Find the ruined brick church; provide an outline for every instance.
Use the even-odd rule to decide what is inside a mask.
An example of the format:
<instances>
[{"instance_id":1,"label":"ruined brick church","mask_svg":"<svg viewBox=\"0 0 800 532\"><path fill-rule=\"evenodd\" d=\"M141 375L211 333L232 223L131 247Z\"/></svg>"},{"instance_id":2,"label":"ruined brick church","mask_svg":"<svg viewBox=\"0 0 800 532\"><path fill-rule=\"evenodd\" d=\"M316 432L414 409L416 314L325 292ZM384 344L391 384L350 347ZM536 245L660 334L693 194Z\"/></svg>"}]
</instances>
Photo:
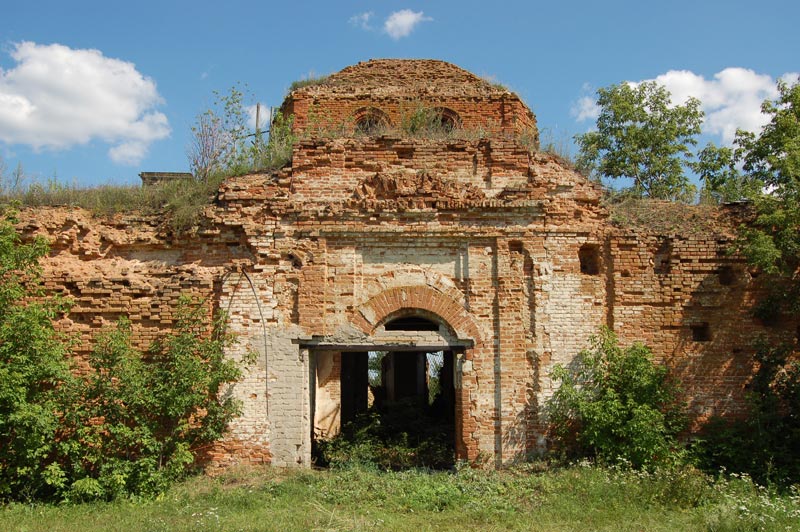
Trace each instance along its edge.
<instances>
[{"instance_id":1,"label":"ruined brick church","mask_svg":"<svg viewBox=\"0 0 800 532\"><path fill-rule=\"evenodd\" d=\"M122 315L130 316L136 340L142 347L171 325L178 294L192 293L227 315L228 327L240 340L228 355L238 360L253 352L255 361L244 366L244 377L232 390L244 409L211 457L220 465L244 462L310 465L313 440L332 436L375 398L369 383L369 353L384 352L379 373L387 399L426 395L431 353L439 356L439 387L457 458L499 466L545 449L547 432L544 406L553 389L550 373L554 364L569 364L603 324L614 329L624 344L642 340L683 383L683 393L695 424L712 415L740 412L752 364L745 348L756 334L790 335L789 330L764 327L749 311L759 288L743 260L727 252L733 232L731 207L714 210L713 217L692 207L653 203L649 224L615 220L601 202L601 189L554 155L529 149L538 137L536 118L518 96L451 64L433 60L373 60L345 68L321 82L290 91L282 110L294 116L295 143L290 164L276 172L228 178L193 234L174 234L157 217L125 215L102 221L85 212L65 209L24 211L22 227L29 234L46 234L52 243L51 256L43 263L48 288L70 294L76 306L58 325L82 338L77 354L86 354L93 334ZM414 105L432 109L452 135L424 138L395 133Z\"/></svg>"}]
</instances>

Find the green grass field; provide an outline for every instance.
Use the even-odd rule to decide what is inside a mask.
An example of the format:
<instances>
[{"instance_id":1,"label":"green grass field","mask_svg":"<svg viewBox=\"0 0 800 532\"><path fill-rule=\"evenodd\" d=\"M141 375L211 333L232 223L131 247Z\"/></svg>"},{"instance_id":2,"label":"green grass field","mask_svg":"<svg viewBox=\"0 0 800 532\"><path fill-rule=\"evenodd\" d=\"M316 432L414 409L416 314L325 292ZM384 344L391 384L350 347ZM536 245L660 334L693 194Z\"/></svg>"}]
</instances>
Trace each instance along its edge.
<instances>
[{"instance_id":1,"label":"green grass field","mask_svg":"<svg viewBox=\"0 0 800 532\"><path fill-rule=\"evenodd\" d=\"M560 530L567 531L648 531L707 530L711 531L800 530L800 494L796 489L780 495L755 485L746 478L716 480L692 469L646 473L577 465L567 468L529 467L498 472L463 469L455 473L411 471L388 473L358 468L330 471L290 471L275 469L239 470L218 478L196 477L174 488L156 500L54 505L14 504L0 508L0 531L195 531L216 530L235 531L343 531L347 530L440 531Z\"/></svg>"}]
</instances>

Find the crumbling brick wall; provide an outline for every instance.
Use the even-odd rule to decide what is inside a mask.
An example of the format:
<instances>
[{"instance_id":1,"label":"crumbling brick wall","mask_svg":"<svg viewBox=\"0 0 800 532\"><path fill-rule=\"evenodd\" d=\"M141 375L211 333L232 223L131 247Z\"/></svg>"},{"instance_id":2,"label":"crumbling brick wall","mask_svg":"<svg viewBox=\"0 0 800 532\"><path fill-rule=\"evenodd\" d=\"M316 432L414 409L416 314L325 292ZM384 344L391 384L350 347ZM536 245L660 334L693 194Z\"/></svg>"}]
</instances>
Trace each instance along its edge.
<instances>
[{"instance_id":1,"label":"crumbling brick wall","mask_svg":"<svg viewBox=\"0 0 800 532\"><path fill-rule=\"evenodd\" d=\"M498 84L494 84L446 62L433 60L399 60L385 59L368 61L354 65L328 77L321 82L296 89L288 94L282 108L283 114L294 116L294 130L300 134L309 131L350 135L354 132L356 123L363 112L376 112L391 126L399 127L420 105L431 108L452 111L457 118L457 127L492 134L504 133L511 134L525 133L538 138L535 117L518 96Z\"/></svg>"},{"instance_id":2,"label":"crumbling brick wall","mask_svg":"<svg viewBox=\"0 0 800 532\"><path fill-rule=\"evenodd\" d=\"M335 432L342 350L423 346L454 352L456 451L459 457L499 466L546 448L547 421L543 410L555 387L550 377L554 364L569 365L602 324L614 328L624 345L643 340L680 380L696 427L711 414L741 414L751 369L749 341L760 334L784 340L792 339L797 323L767 326L752 318L751 309L762 289L741 258L727 253L737 222L722 209L667 205L648 206L658 223L637 218L624 223L601 204L601 190L552 154L532 153L509 135L497 100L503 93L455 67L435 62L395 69L394 85L387 84L385 63L355 67L327 85L294 92L287 102L302 119L301 103L313 97L334 116L347 116L355 105L391 102L398 107L407 96L451 98L440 102L463 113L462 120L499 119L500 129L473 140L406 139L394 136L309 138L295 144L291 164L275 173L230 177L194 231L177 234L156 217L118 216L104 220L75 209L24 210L20 227L25 234L44 234L52 243L51 255L43 263L47 289L71 296L74 309L58 326L79 336L76 356L88 354L94 334L123 315L131 317L136 345L145 348L159 333L171 327L178 296L186 291L227 314L227 325L240 341L227 355L243 364L244 376L231 390L244 406L225 439L207 453L218 466L241 462L310 465L312 430L323 425L327 435ZM407 313L437 322L440 330L391 335L383 324ZM433 94L423 90L431 81L406 78L419 67L441 77ZM536 126L531 113L525 108L508 111L519 123ZM373 67L361 90L353 83Z\"/></svg>"},{"instance_id":3,"label":"crumbling brick wall","mask_svg":"<svg viewBox=\"0 0 800 532\"><path fill-rule=\"evenodd\" d=\"M609 321L623 343L641 342L651 347L657 362L666 364L682 385L693 428L697 431L710 416L740 416L745 414L747 385L754 369L754 342L761 336L776 342L791 342L794 338L795 323L765 324L753 316L753 307L765 293L765 289L741 256L731 255L732 227L721 224L719 233L702 235L656 234L639 231L615 232L609 238L609 253L613 266L608 282L613 291Z\"/></svg>"},{"instance_id":4,"label":"crumbling brick wall","mask_svg":"<svg viewBox=\"0 0 800 532\"><path fill-rule=\"evenodd\" d=\"M741 258L728 254L733 225L720 219L717 231L685 234L645 226L615 227L600 204L598 189L548 155L531 155L507 167L505 186L456 171L479 142L452 151L446 141L414 142L415 150L439 165L414 174L412 167L395 174L397 159L389 152L384 172L348 169L355 176L349 194L331 174L347 174L339 167L298 163L298 174L244 176L227 180L201 228L189 235L170 234L152 217L118 217L104 221L77 210L43 209L22 211L21 230L46 235L53 244L50 258L43 263L47 289L65 293L74 300L73 312L58 323L61 329L79 335L76 355L88 354L93 335L122 315L131 317L136 344L142 349L171 325L178 295L187 292L228 313L228 327L242 340L228 355L243 362L247 353L256 354L234 392L245 407L226 440L208 452L218 465L239 462L308 463L311 422L322 409L311 412L312 386L323 387L333 410L337 407L337 363L319 384L308 379L317 370L314 345L322 343L364 347L387 341L378 337L383 321L406 310L423 311L453 330L443 345L457 345L456 447L460 456L499 465L544 448L547 425L542 410L554 387L549 377L554 363L568 364L602 324L613 327L624 344L643 340L682 382L696 427L711 414L741 414L746 385L752 370L749 354L750 340L761 333L790 340L793 326L767 327L749 313L761 289ZM347 142L343 158L368 165L363 155L379 141ZM302 161L335 142L298 144L295 160Z\"/></svg>"}]
</instances>

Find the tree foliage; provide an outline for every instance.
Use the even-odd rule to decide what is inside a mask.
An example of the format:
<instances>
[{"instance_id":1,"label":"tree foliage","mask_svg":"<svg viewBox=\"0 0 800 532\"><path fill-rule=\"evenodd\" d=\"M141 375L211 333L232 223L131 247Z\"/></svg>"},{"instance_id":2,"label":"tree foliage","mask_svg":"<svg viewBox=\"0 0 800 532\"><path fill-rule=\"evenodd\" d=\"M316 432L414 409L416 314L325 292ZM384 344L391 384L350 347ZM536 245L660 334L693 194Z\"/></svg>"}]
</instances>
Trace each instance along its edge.
<instances>
[{"instance_id":1,"label":"tree foliage","mask_svg":"<svg viewBox=\"0 0 800 532\"><path fill-rule=\"evenodd\" d=\"M764 184L740 170L736 153L734 147L722 146L718 147L713 143L709 143L697 154L697 161L690 163L691 168L697 173L703 184L701 192L701 200L711 203L731 202L753 197L759 193Z\"/></svg>"},{"instance_id":2,"label":"tree foliage","mask_svg":"<svg viewBox=\"0 0 800 532\"><path fill-rule=\"evenodd\" d=\"M551 376L561 384L549 402L548 409L557 443L567 452L580 456L592 456L609 463L625 461L636 467L648 466L668 459L677 447L676 435L684 426L684 416L676 404L677 388L669 378L665 367L652 363L650 350L642 344L635 344L625 349L619 347L616 336L610 329L603 328L598 336L592 338L590 348L581 352L573 364L568 367L556 365Z\"/></svg>"},{"instance_id":3,"label":"tree foliage","mask_svg":"<svg viewBox=\"0 0 800 532\"><path fill-rule=\"evenodd\" d=\"M275 116L269 130L269 136L265 139L260 123L258 129L251 133L247 123L249 114L245 102L245 93L233 86L227 95L214 91L215 98L214 105L196 118L196 124L191 128L192 136L187 152L191 170L197 179L205 181L221 175L237 175L249 172L269 170L281 167L290 159L292 147L296 139L292 131L293 116L285 117L280 113Z\"/></svg>"},{"instance_id":4,"label":"tree foliage","mask_svg":"<svg viewBox=\"0 0 800 532\"><path fill-rule=\"evenodd\" d=\"M6 213L0 224L0 499L106 499L129 494L151 495L160 492L172 481L185 475L194 465L198 450L221 437L227 424L238 411L238 403L225 393L228 385L239 379L239 368L224 356L225 347L234 339L223 331L221 319L209 326L204 307L183 298L178 308L175 327L142 354L132 348L130 322L121 319L117 327L99 336L87 366L73 374L69 362L69 341L55 332L52 322L69 308L59 297L43 297L38 259L48 252L45 240L38 238L29 243L21 243L11 213Z\"/></svg>"},{"instance_id":5,"label":"tree foliage","mask_svg":"<svg viewBox=\"0 0 800 532\"><path fill-rule=\"evenodd\" d=\"M701 463L708 471L715 472L723 468L733 472L749 474L756 481L763 484L774 483L785 485L800 482L800 461L797 456L800 445L800 361L792 357L792 350L787 346L771 346L762 340L757 342L754 358L758 368L748 387L749 393L750 413L748 417L731 422L721 419L713 420L707 427L702 437L694 446Z\"/></svg>"},{"instance_id":6,"label":"tree foliage","mask_svg":"<svg viewBox=\"0 0 800 532\"><path fill-rule=\"evenodd\" d=\"M795 196L800 192L800 81L790 85L784 81L778 81L779 98L775 101L767 100L762 104L761 112L771 117L758 136L739 130L737 141L743 151L744 169L755 177L760 179L780 197Z\"/></svg>"},{"instance_id":7,"label":"tree foliage","mask_svg":"<svg viewBox=\"0 0 800 532\"><path fill-rule=\"evenodd\" d=\"M239 405L224 388L238 379L241 373L234 363L224 357L224 349L233 339L223 331L221 320L209 332L204 315L205 309L183 297L178 307L175 329L154 343L144 356L131 346L131 323L124 319L98 339L89 361L91 371L75 381L67 396L70 402L64 416L64 435L58 446L58 459L51 467L52 477L60 479L55 485L61 497L74 499L112 498L128 494L152 495L162 491L173 481L181 478L194 466L197 450L221 437L228 423L238 412Z\"/></svg>"},{"instance_id":8,"label":"tree foliage","mask_svg":"<svg viewBox=\"0 0 800 532\"><path fill-rule=\"evenodd\" d=\"M681 105L672 105L669 91L655 82L644 82L637 85L623 83L598 90L598 105L600 109L596 130L575 137L579 146L578 167L598 176L613 178L630 178L633 182L631 191L638 196L675 200L691 200L695 191L684 170L692 156L691 146L695 145L703 118L699 100L691 98Z\"/></svg>"},{"instance_id":9,"label":"tree foliage","mask_svg":"<svg viewBox=\"0 0 800 532\"><path fill-rule=\"evenodd\" d=\"M40 237L28 244L22 244L13 224L15 220L13 212L4 211L0 223L0 499L11 497L24 497L38 493L47 486L48 465L54 458L54 438L60 428L61 387L72 379L66 360L66 345L53 329L53 321L64 308L59 301L36 299L40 271L37 260L47 252L47 243Z\"/></svg>"},{"instance_id":10,"label":"tree foliage","mask_svg":"<svg viewBox=\"0 0 800 532\"><path fill-rule=\"evenodd\" d=\"M775 101L766 100L762 106L762 112L770 116L770 120L758 135L740 131L736 134L737 153L743 163L743 167L752 180L767 187L762 193L752 194L756 205L757 219L743 230L740 240L740 247L749 259L767 273L780 274L792 277L796 275L800 266L800 82L790 86L784 82L778 82L779 98Z\"/></svg>"}]
</instances>

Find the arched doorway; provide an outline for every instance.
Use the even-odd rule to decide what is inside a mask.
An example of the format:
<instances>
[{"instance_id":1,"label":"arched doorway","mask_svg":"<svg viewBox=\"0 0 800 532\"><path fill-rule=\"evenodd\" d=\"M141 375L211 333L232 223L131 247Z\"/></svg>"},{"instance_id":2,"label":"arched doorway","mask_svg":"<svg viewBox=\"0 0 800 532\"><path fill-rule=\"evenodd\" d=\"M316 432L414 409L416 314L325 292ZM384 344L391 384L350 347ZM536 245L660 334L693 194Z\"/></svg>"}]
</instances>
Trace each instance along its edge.
<instances>
[{"instance_id":1,"label":"arched doorway","mask_svg":"<svg viewBox=\"0 0 800 532\"><path fill-rule=\"evenodd\" d=\"M472 341L459 338L448 324L438 316L425 310L404 308L389 314L372 331L367 341L354 344L327 344L323 341L308 346L312 364L311 435L316 464L323 465L328 458L325 450L331 441L374 445L387 451L377 458L385 468L419 467L450 468L455 461L458 418L457 391L459 364Z\"/></svg>"}]
</instances>

